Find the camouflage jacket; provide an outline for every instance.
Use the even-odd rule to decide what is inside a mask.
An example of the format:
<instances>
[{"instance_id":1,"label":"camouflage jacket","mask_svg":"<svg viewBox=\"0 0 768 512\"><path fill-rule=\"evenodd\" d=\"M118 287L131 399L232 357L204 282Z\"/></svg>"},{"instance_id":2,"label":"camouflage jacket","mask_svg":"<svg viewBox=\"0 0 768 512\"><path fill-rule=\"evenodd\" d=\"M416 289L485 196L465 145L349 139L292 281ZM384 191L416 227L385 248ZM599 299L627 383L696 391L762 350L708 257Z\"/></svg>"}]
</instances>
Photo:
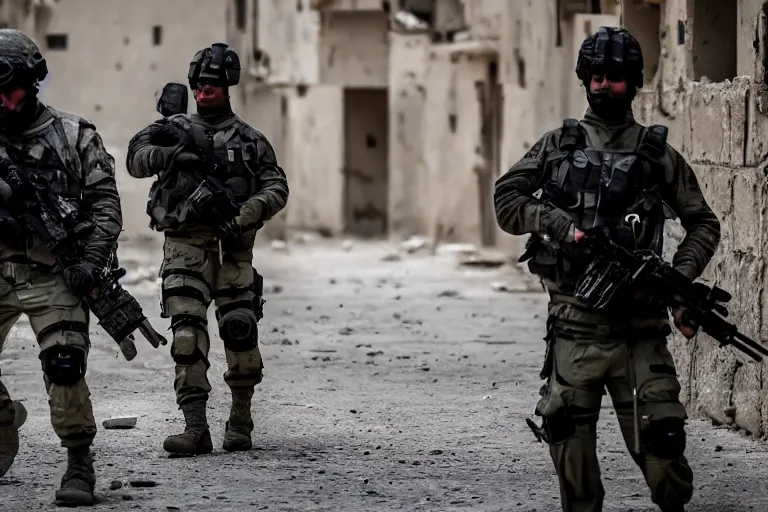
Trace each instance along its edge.
<instances>
[{"instance_id":1,"label":"camouflage jacket","mask_svg":"<svg viewBox=\"0 0 768 512\"><path fill-rule=\"evenodd\" d=\"M150 142L152 132L158 127L171 122L186 132L190 132L192 125L197 125L212 135L213 150L227 149L231 154L241 155L247 169L255 174L258 182L257 189L245 202L260 201L263 207L262 222L267 221L285 207L289 192L286 175L277 162L275 152L266 137L234 114L227 115L223 120L212 125L196 113L191 115L178 114L154 122L136 134L129 143L127 158L127 170L133 177L144 178L158 175L160 180L170 173L183 172L183 168L177 169L173 167L172 157L168 157ZM205 233L210 230L198 225L186 223L181 218L180 230L194 230L198 233Z\"/></svg>"},{"instance_id":2,"label":"camouflage jacket","mask_svg":"<svg viewBox=\"0 0 768 512\"><path fill-rule=\"evenodd\" d=\"M81 209L92 218L95 228L82 242L84 259L101 268L105 267L115 250L118 237L122 229L122 216L119 196L116 184L114 159L106 150L94 125L85 119L41 105L41 113L28 129L16 136L4 136L0 141L0 158L9 158L7 144L37 160L49 153L58 162L63 163L63 179L75 181L68 185L70 190L75 190L79 197ZM4 237L0 242L0 261L21 258L46 265L53 265L55 258L34 236L25 240L12 240ZM65 185L57 182L58 188Z\"/></svg>"},{"instance_id":3,"label":"camouflage jacket","mask_svg":"<svg viewBox=\"0 0 768 512\"><path fill-rule=\"evenodd\" d=\"M494 197L498 225L505 231L515 235L529 234L547 235L553 240L564 241L573 225L568 214L553 204L538 201L533 195L549 179L548 156L557 151L562 127L547 133L531 147L527 154L496 182ZM668 144L663 160L664 176L661 186L661 198L679 218L687 234L673 257L673 266L693 280L700 275L714 254L720 239L720 223L703 196L696 176L683 157ZM597 150L611 150L635 148L645 127L636 122L630 113L626 119L618 123L609 124L588 110L580 124L585 132L587 143Z\"/></svg>"}]
</instances>

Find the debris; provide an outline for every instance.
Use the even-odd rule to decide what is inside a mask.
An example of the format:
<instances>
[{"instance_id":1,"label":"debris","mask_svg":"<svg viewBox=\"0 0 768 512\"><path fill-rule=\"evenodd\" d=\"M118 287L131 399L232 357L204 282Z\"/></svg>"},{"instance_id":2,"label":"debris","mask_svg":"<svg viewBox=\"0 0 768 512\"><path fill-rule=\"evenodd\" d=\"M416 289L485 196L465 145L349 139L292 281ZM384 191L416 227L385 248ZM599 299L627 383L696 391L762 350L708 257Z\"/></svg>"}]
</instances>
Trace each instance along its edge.
<instances>
[{"instance_id":1,"label":"debris","mask_svg":"<svg viewBox=\"0 0 768 512\"><path fill-rule=\"evenodd\" d=\"M502 266L507 262L505 256L497 254L486 253L484 254L474 254L462 259L460 262L460 266L476 268L497 268Z\"/></svg>"},{"instance_id":2,"label":"debris","mask_svg":"<svg viewBox=\"0 0 768 512\"><path fill-rule=\"evenodd\" d=\"M110 419L103 421L103 427L106 429L131 429L135 427L137 423L137 417L127 417L121 418Z\"/></svg>"},{"instance_id":3,"label":"debris","mask_svg":"<svg viewBox=\"0 0 768 512\"><path fill-rule=\"evenodd\" d=\"M396 252L392 252L387 254L382 258L382 261L388 262L392 262L401 261L402 259L402 255Z\"/></svg>"},{"instance_id":4,"label":"debris","mask_svg":"<svg viewBox=\"0 0 768 512\"><path fill-rule=\"evenodd\" d=\"M472 255L477 253L477 247L473 244L450 243L439 246L436 252L438 255L451 254L455 254Z\"/></svg>"},{"instance_id":5,"label":"debris","mask_svg":"<svg viewBox=\"0 0 768 512\"><path fill-rule=\"evenodd\" d=\"M427 248L429 243L429 239L425 237L421 236L413 236L408 239L400 244L402 249L407 253L411 254L423 249Z\"/></svg>"},{"instance_id":6,"label":"debris","mask_svg":"<svg viewBox=\"0 0 768 512\"><path fill-rule=\"evenodd\" d=\"M156 482L152 480L142 480L139 479L135 480L131 480L130 482L130 486L133 487L145 488L146 487L153 487L158 486Z\"/></svg>"},{"instance_id":7,"label":"debris","mask_svg":"<svg viewBox=\"0 0 768 512\"><path fill-rule=\"evenodd\" d=\"M271 247L273 251L287 252L288 248L286 242L282 240L273 240L271 244Z\"/></svg>"},{"instance_id":8,"label":"debris","mask_svg":"<svg viewBox=\"0 0 768 512\"><path fill-rule=\"evenodd\" d=\"M284 288L280 285L275 284L273 285L265 285L263 289L263 293L266 294L277 294L282 292Z\"/></svg>"},{"instance_id":9,"label":"debris","mask_svg":"<svg viewBox=\"0 0 768 512\"><path fill-rule=\"evenodd\" d=\"M529 287L524 283L516 283L499 281L495 281L490 284L492 290L498 292L516 293L517 292L525 292L529 291Z\"/></svg>"}]
</instances>

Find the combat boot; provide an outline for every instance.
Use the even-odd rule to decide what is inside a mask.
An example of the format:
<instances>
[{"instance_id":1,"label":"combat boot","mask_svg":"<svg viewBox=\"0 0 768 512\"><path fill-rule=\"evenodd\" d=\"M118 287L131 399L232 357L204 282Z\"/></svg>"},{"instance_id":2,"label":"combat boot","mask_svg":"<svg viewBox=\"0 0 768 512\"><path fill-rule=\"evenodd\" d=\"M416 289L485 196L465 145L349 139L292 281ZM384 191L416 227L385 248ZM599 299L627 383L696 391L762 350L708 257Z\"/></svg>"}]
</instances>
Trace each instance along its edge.
<instances>
[{"instance_id":1,"label":"combat boot","mask_svg":"<svg viewBox=\"0 0 768 512\"><path fill-rule=\"evenodd\" d=\"M229 421L226 422L226 430L223 443L223 449L230 452L237 451L246 451L252 449L252 444L251 433L254 426L251 415L251 400L254 393L254 388L234 388L232 391L232 403Z\"/></svg>"},{"instance_id":2,"label":"combat boot","mask_svg":"<svg viewBox=\"0 0 768 512\"><path fill-rule=\"evenodd\" d=\"M174 455L181 455L190 456L211 453L213 449L212 441L206 417L206 401L195 401L181 406L185 419L186 425L184 433L170 436L166 438L163 446L164 450Z\"/></svg>"},{"instance_id":3,"label":"combat boot","mask_svg":"<svg viewBox=\"0 0 768 512\"><path fill-rule=\"evenodd\" d=\"M25 423L27 416L27 412L23 405L17 401L8 401L0 410L0 478L5 475L11 466L19 450L19 440L18 429Z\"/></svg>"},{"instance_id":4,"label":"combat boot","mask_svg":"<svg viewBox=\"0 0 768 512\"><path fill-rule=\"evenodd\" d=\"M95 473L93 466L93 458L88 445L87 447L73 448L68 449L68 463L66 471L62 478L60 489L56 491L55 496L57 505L62 506L89 506L94 504Z\"/></svg>"}]
</instances>

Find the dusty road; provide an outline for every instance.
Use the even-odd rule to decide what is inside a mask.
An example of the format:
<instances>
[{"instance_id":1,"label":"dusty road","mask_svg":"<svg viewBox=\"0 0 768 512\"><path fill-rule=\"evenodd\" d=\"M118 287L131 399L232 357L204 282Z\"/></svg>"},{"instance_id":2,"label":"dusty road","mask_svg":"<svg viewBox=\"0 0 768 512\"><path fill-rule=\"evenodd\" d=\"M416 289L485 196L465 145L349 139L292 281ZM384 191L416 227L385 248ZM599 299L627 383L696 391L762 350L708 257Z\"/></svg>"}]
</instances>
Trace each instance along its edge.
<instances>
[{"instance_id":1,"label":"dusty road","mask_svg":"<svg viewBox=\"0 0 768 512\"><path fill-rule=\"evenodd\" d=\"M255 450L244 454L228 454L219 448L230 399L222 380L225 364L219 338L213 336L211 379L214 389L209 407L215 453L191 459L168 459L160 447L165 436L183 428L172 390L173 365L166 347L156 352L141 340L139 357L130 363L118 358L116 349L96 327L88 373L99 431L95 442L98 510L266 510L383 511L398 510L559 511L558 488L545 446L537 444L524 424L537 399L546 297L539 293L507 293L491 290L492 281L516 279L510 269L458 270L455 255L408 254L398 261L386 257L388 244L357 244L348 252L335 242L291 246L288 254L267 247L256 250L256 262L270 289L261 333L266 376L255 397ZM15 398L23 400L30 412L16 464L0 483L0 511L53 510L53 494L64 468L65 454L51 430L36 348L27 323L22 319L0 360L3 378ZM765 445L695 420L689 425L689 455L696 474L696 494L689 511L768 511L768 454ZM625 452L607 399L599 433L607 511L654 511L640 474ZM160 326L167 329L168 323L157 318L156 286L150 280L131 287ZM123 263L133 269L146 262L158 263L157 252L121 249ZM137 428L130 430L103 430L103 419L138 415ZM109 489L112 480L151 479L157 487Z\"/></svg>"}]
</instances>

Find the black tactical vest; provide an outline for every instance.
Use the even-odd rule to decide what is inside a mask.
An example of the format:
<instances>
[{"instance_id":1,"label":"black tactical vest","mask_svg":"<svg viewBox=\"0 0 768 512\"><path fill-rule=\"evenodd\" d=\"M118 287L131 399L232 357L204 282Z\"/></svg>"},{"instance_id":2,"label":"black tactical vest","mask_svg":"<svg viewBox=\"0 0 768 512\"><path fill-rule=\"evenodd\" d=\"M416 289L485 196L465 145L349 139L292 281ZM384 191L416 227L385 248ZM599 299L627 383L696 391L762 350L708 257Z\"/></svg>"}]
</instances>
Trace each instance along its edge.
<instances>
[{"instance_id":1,"label":"black tactical vest","mask_svg":"<svg viewBox=\"0 0 768 512\"><path fill-rule=\"evenodd\" d=\"M191 134L198 151L205 161L187 169L182 168L161 175L151 188L147 211L151 219L150 227L159 231L176 229L183 223L193 223L207 225L207 219L195 218L194 214L189 208L187 201L201 182L200 173L211 173L230 190L237 205L241 205L258 192L260 187L257 163L257 151L254 143L250 142L245 143L241 142L245 137L244 130L239 134L240 138L234 136L221 147L215 147L213 138L215 131L198 124L192 123Z\"/></svg>"},{"instance_id":2,"label":"black tactical vest","mask_svg":"<svg viewBox=\"0 0 768 512\"><path fill-rule=\"evenodd\" d=\"M537 194L540 201L550 203L569 214L577 228L583 231L596 226L608 227L612 239L629 250L649 249L661 254L663 242L664 212L661 191L664 176L663 159L666 152L667 127L654 124L644 129L638 148L623 150L599 151L586 145L585 133L576 119L565 119L560 136L559 150L548 155L547 180ZM572 244L557 250L536 236L531 236L526 253L534 255L528 265L532 272L558 284L564 292L568 292L589 262L589 257Z\"/></svg>"}]
</instances>

